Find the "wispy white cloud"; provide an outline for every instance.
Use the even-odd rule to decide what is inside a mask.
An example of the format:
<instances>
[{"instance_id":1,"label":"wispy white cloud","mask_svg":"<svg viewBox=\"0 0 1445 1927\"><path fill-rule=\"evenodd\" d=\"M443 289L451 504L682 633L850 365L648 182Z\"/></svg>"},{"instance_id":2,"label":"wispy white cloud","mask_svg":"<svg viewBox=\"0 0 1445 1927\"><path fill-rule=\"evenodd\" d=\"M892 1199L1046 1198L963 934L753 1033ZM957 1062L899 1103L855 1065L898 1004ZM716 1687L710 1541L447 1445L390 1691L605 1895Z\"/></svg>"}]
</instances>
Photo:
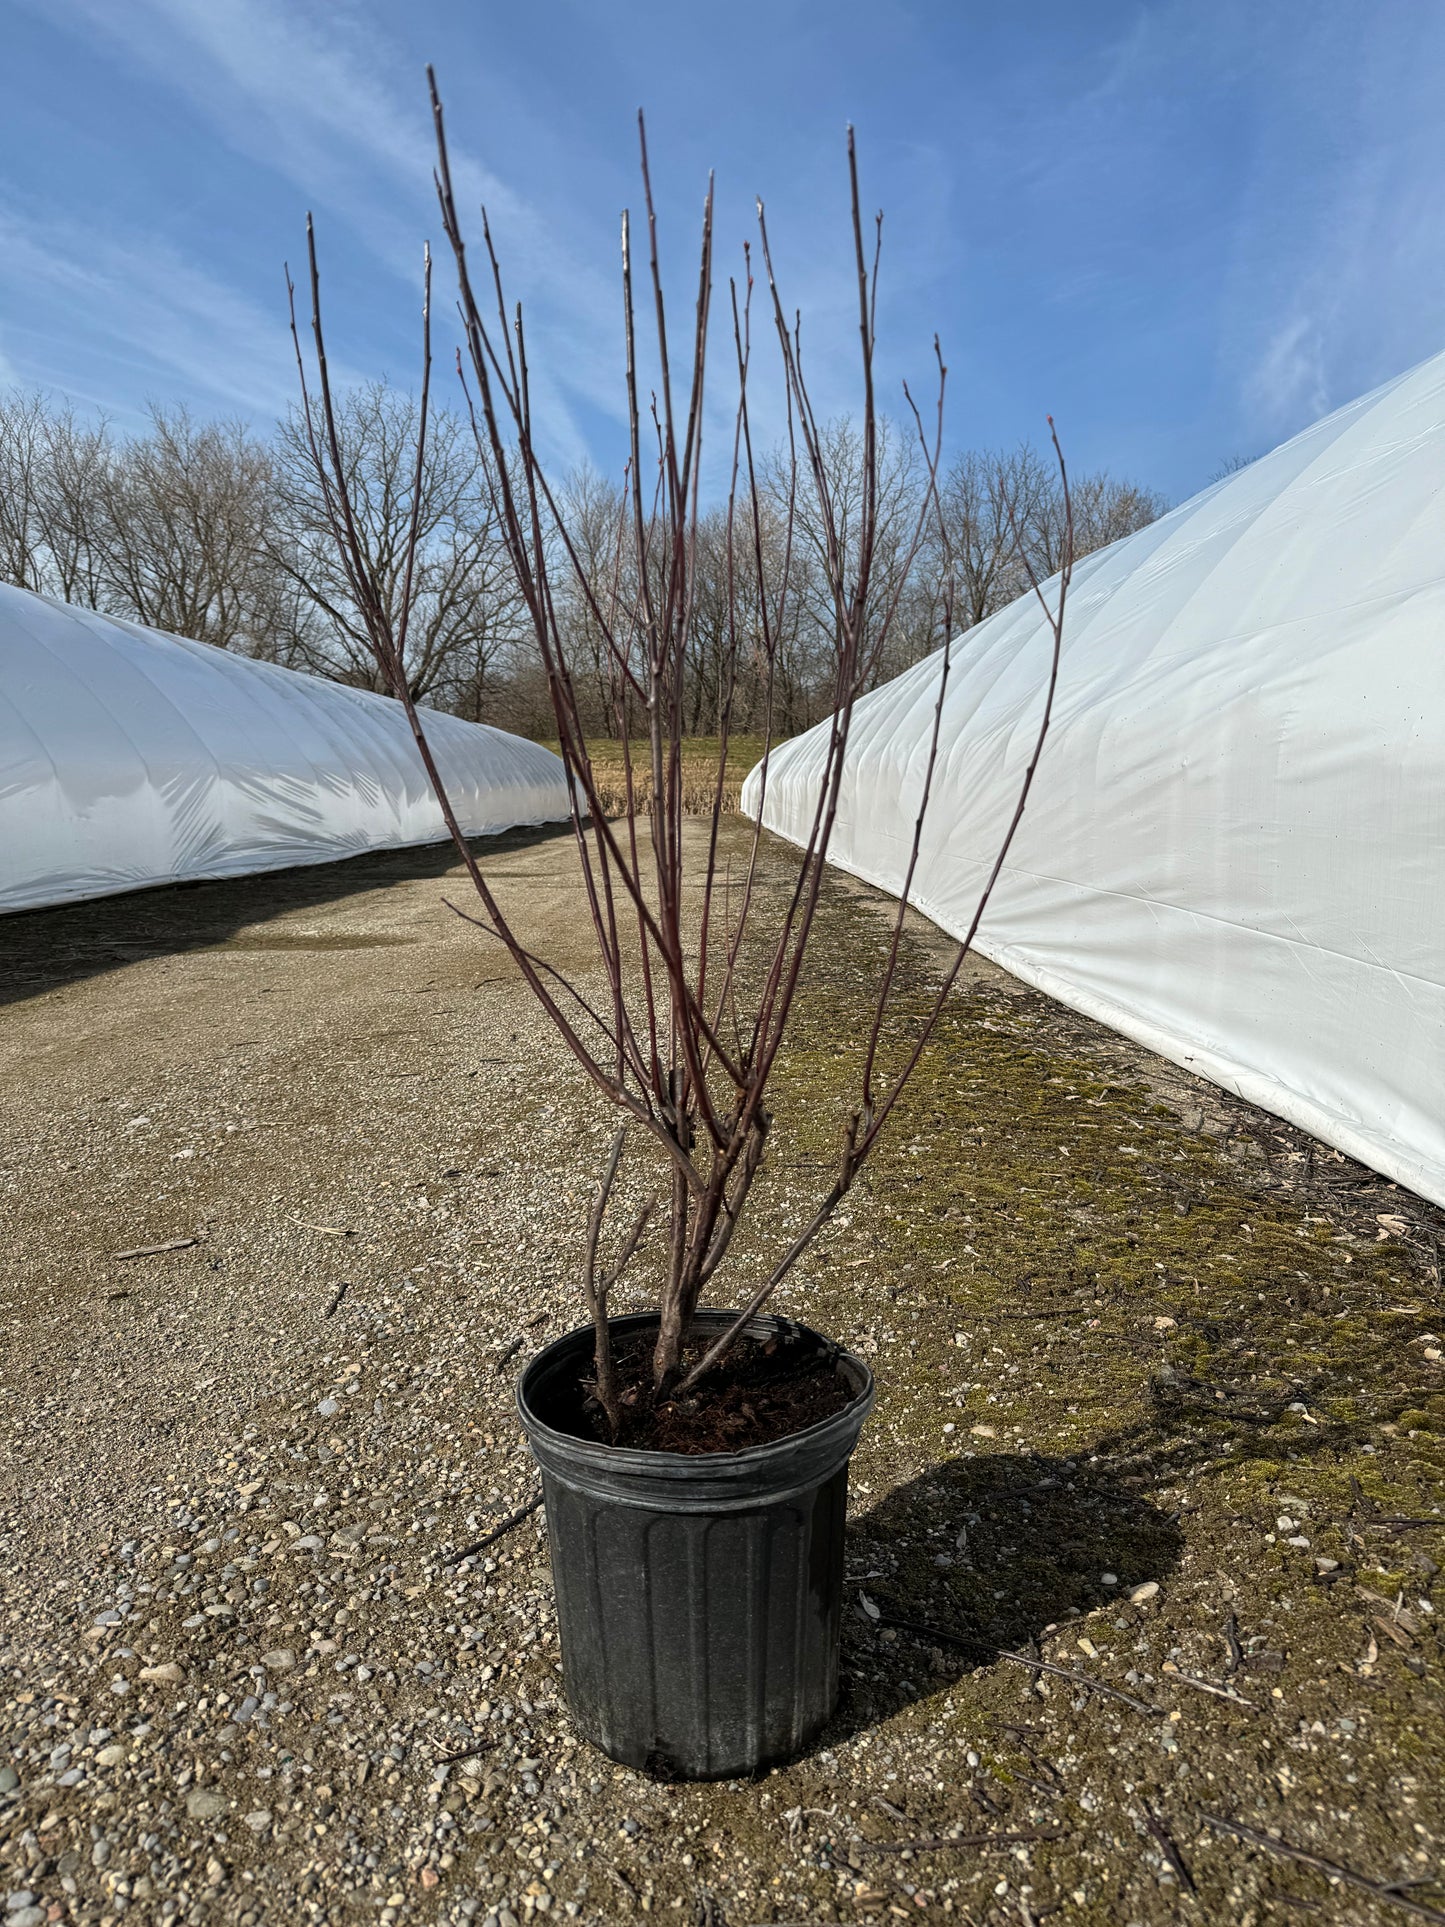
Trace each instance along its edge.
<instances>
[{"instance_id":1,"label":"wispy white cloud","mask_svg":"<svg viewBox=\"0 0 1445 1927\"><path fill-rule=\"evenodd\" d=\"M1312 420L1328 412L1330 401L1329 385L1326 378L1324 336L1320 319L1300 316L1282 323L1244 375L1245 403L1261 421L1272 425Z\"/></svg>"},{"instance_id":2,"label":"wispy white cloud","mask_svg":"<svg viewBox=\"0 0 1445 1927\"><path fill-rule=\"evenodd\" d=\"M179 105L189 126L294 190L295 226L275 242L296 263L304 208L314 207L328 289L344 274L353 291L368 261L377 271L374 309L392 316L391 340L406 339L415 310L421 238L440 229L431 183L434 155L422 75L401 51L383 12L355 0L79 0L28 0L50 25L114 51L117 62ZM485 80L461 75L449 120L458 203L479 247L478 205L485 202L512 296L526 299L534 403L546 454L563 463L579 461L595 443L598 418L619 425L624 401L615 225L580 231L572 196L553 192L538 205L535 175L510 145L496 155L477 152L475 100L522 80L498 68ZM731 447L733 402L725 279L740 267L740 239L755 235L751 191L768 190L786 302L803 310L814 401L824 415L858 406L855 299L840 126L837 147L819 153L795 141L782 149L782 180L726 180L719 210L717 316L705 441L715 484ZM890 409L901 409L900 376L929 381L938 246L949 217L951 173L942 147L916 129L907 137L864 141L865 193L885 191L904 218L890 220L884 279L884 389ZM267 379L278 315L257 316L257 302L225 293L226 264L213 256L194 268L238 348L249 318L260 323L233 386L269 410L290 381L289 354L278 355ZM115 233L106 276L119 325L140 338L157 308L152 236ZM679 221L674 202L664 210L663 247L678 278L669 283L676 355L690 325L689 256L696 240L693 205ZM770 317L759 303L754 380L759 404L782 423ZM332 344L360 359L376 340L375 313L359 319L334 296L328 320ZM181 370L191 371L205 333L171 320L158 331ZM548 132L565 159L572 133L561 123ZM567 174L583 175L592 163L579 145ZM436 303L444 360L449 301ZM450 263L438 262L439 294L450 286ZM179 265L174 246L164 256L172 283ZM138 279L124 286L127 261Z\"/></svg>"},{"instance_id":3,"label":"wispy white cloud","mask_svg":"<svg viewBox=\"0 0 1445 1927\"><path fill-rule=\"evenodd\" d=\"M301 205L316 207L324 255L328 218L346 226L348 247L357 244L414 294L419 276L421 239L440 228L431 186L434 157L422 75L407 73L381 28L351 8L271 0L131 0L119 9L106 0L46 0L46 17L110 39L154 79L175 92L233 150L281 175L296 187ZM614 287L510 183L454 141L451 158L459 205L465 212L485 203L514 294L525 294L536 347L534 399L555 451L562 459L580 459L586 440L573 419L572 397L611 413L619 402L614 363L607 355L596 320L617 305ZM401 308L407 297L393 284L383 298ZM333 315L331 331L341 338L347 317Z\"/></svg>"},{"instance_id":4,"label":"wispy white cloud","mask_svg":"<svg viewBox=\"0 0 1445 1927\"><path fill-rule=\"evenodd\" d=\"M1445 14L1387 6L1378 19L1349 10L1322 17L1309 41L1287 62L1274 32L1261 36L1259 80L1271 94L1269 115L1262 116L1245 199L1237 213L1221 318L1222 365L1239 398L1246 438L1254 448L1298 429L1445 345L1445 260L1439 247L1438 184L1445 161L1445 123L1439 113L1436 78L1445 56Z\"/></svg>"},{"instance_id":5,"label":"wispy white cloud","mask_svg":"<svg viewBox=\"0 0 1445 1927\"><path fill-rule=\"evenodd\" d=\"M30 378L89 402L113 405L114 394L99 392L93 375L107 365L131 371L134 386L162 401L181 391L242 413L279 414L293 397L287 371L292 350L280 315L260 309L198 263L182 257L162 238L135 232L121 238L108 230L13 205L0 205L0 298L10 321L8 379L19 380L22 364ZM56 361L54 342L62 336L69 348L82 342L93 386Z\"/></svg>"}]
</instances>

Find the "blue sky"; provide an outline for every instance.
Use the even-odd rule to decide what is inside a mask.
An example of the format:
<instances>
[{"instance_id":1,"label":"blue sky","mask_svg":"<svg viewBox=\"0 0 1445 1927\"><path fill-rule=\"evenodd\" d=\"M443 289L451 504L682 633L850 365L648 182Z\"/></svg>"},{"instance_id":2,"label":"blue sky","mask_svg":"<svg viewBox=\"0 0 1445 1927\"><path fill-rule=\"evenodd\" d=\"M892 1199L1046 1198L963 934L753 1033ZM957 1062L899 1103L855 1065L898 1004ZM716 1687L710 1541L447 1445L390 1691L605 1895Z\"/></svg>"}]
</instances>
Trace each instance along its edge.
<instances>
[{"instance_id":1,"label":"blue sky","mask_svg":"<svg viewBox=\"0 0 1445 1927\"><path fill-rule=\"evenodd\" d=\"M1052 411L1076 468L1107 465L1182 499L1233 453L1256 453L1445 344L1444 8L1425 0L1164 0L974 5L971 0L735 0L726 10L661 0L451 0L0 0L6 111L0 122L0 378L46 386L134 426L148 398L266 422L293 393L280 262L298 259L308 206L320 224L333 352L349 375L415 378L419 242L438 237L422 67L437 64L465 199L488 200L514 291L528 304L538 405L553 455L616 467L621 443L617 212L638 199L633 114L646 105L676 317L683 317L706 169L718 171L720 270L738 262L755 192L764 195L788 301L803 306L820 410L846 409L855 390L843 126L857 124L867 203L887 212L879 352L885 399L895 407L905 374L926 387L935 328L950 364L950 439L962 445L1037 436ZM721 389L710 426L715 449L725 441Z\"/></svg>"}]
</instances>

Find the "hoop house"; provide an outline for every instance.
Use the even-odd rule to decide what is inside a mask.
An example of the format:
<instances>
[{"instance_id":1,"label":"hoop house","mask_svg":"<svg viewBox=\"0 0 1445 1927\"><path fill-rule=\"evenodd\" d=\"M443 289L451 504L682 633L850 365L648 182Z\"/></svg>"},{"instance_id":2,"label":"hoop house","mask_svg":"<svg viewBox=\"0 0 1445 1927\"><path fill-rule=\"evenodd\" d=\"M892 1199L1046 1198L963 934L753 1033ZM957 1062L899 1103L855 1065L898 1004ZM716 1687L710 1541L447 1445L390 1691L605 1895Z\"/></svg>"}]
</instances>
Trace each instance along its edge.
<instances>
[{"instance_id":1,"label":"hoop house","mask_svg":"<svg viewBox=\"0 0 1445 1927\"><path fill-rule=\"evenodd\" d=\"M0 585L0 910L13 911L186 879L224 877L346 858L366 851L439 841L447 834L400 705L394 701ZM562 762L538 744L440 713L423 712L428 735L465 832L479 835L568 816Z\"/></svg>"},{"instance_id":2,"label":"hoop house","mask_svg":"<svg viewBox=\"0 0 1445 1927\"><path fill-rule=\"evenodd\" d=\"M1445 1204L1445 386L1442 355L1359 400L1137 533L1078 564L1070 597L1055 716L1030 803L978 936L979 949L1025 981L1307 1130L1428 1197ZM1039 718L1049 639L1036 600L1024 597L954 643L937 770L912 897L919 909L954 935L966 929L1015 797ZM831 859L886 890L902 887L922 783L942 658L935 655L857 705ZM807 839L827 726L778 747L744 787L744 808L795 843Z\"/></svg>"}]
</instances>

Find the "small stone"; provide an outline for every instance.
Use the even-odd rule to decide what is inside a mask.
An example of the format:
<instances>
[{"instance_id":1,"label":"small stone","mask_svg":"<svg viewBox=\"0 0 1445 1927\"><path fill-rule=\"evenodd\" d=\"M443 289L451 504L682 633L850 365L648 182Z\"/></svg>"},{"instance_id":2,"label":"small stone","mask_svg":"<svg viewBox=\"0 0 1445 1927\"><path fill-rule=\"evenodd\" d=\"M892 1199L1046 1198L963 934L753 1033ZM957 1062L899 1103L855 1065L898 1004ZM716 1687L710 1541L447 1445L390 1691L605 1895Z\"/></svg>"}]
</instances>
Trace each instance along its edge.
<instances>
[{"instance_id":1,"label":"small stone","mask_svg":"<svg viewBox=\"0 0 1445 1927\"><path fill-rule=\"evenodd\" d=\"M1118 1585L1118 1575L1110 1571L1106 1571L1100 1574L1101 1582L1104 1586L1111 1587Z\"/></svg>"},{"instance_id":2,"label":"small stone","mask_svg":"<svg viewBox=\"0 0 1445 1927\"><path fill-rule=\"evenodd\" d=\"M40 1905L31 1905L19 1909L7 1916L7 1927L44 1927L46 1920L46 1911Z\"/></svg>"},{"instance_id":3,"label":"small stone","mask_svg":"<svg viewBox=\"0 0 1445 1927\"><path fill-rule=\"evenodd\" d=\"M101 1748L96 1755L97 1765L104 1767L120 1766L128 1758L129 1750L124 1744L114 1743Z\"/></svg>"},{"instance_id":4,"label":"small stone","mask_svg":"<svg viewBox=\"0 0 1445 1927\"><path fill-rule=\"evenodd\" d=\"M269 1671L285 1671L293 1669L296 1663L294 1652L289 1649L279 1648L262 1655L261 1664Z\"/></svg>"},{"instance_id":5,"label":"small stone","mask_svg":"<svg viewBox=\"0 0 1445 1927\"><path fill-rule=\"evenodd\" d=\"M19 1774L14 1766L8 1764L0 1768L0 1795L12 1792L19 1786Z\"/></svg>"},{"instance_id":6,"label":"small stone","mask_svg":"<svg viewBox=\"0 0 1445 1927\"><path fill-rule=\"evenodd\" d=\"M339 1401L334 1397L327 1397L319 1401L316 1407L317 1414L323 1417L330 1417L335 1415L339 1408Z\"/></svg>"},{"instance_id":7,"label":"small stone","mask_svg":"<svg viewBox=\"0 0 1445 1927\"><path fill-rule=\"evenodd\" d=\"M433 1889L439 1884L440 1876L437 1870L431 1867L424 1867L420 1874L420 1885L427 1890Z\"/></svg>"},{"instance_id":8,"label":"small stone","mask_svg":"<svg viewBox=\"0 0 1445 1927\"><path fill-rule=\"evenodd\" d=\"M191 1818L204 1820L217 1817L229 1807L229 1797L214 1790L206 1788L196 1788L189 1793L186 1800L187 1812Z\"/></svg>"},{"instance_id":9,"label":"small stone","mask_svg":"<svg viewBox=\"0 0 1445 1927\"><path fill-rule=\"evenodd\" d=\"M1160 1591L1159 1582L1149 1581L1133 1588L1128 1595L1130 1602L1136 1604L1141 1604L1156 1597Z\"/></svg>"},{"instance_id":10,"label":"small stone","mask_svg":"<svg viewBox=\"0 0 1445 1927\"><path fill-rule=\"evenodd\" d=\"M294 1549L306 1551L316 1551L321 1549L323 1542L319 1536L312 1534L304 1534L295 1539L293 1543Z\"/></svg>"},{"instance_id":11,"label":"small stone","mask_svg":"<svg viewBox=\"0 0 1445 1927\"><path fill-rule=\"evenodd\" d=\"M271 1825L273 1817L269 1809L257 1809L244 1816L244 1823L249 1829L258 1834L265 1832Z\"/></svg>"},{"instance_id":12,"label":"small stone","mask_svg":"<svg viewBox=\"0 0 1445 1927\"><path fill-rule=\"evenodd\" d=\"M140 1668L139 1677L142 1681L156 1683L177 1683L184 1678L183 1668L176 1662L170 1661Z\"/></svg>"},{"instance_id":13,"label":"small stone","mask_svg":"<svg viewBox=\"0 0 1445 1927\"><path fill-rule=\"evenodd\" d=\"M110 1856L111 1848L109 1840L103 1837L94 1842L91 1853L92 1864L97 1868L103 1868L107 1863Z\"/></svg>"},{"instance_id":14,"label":"small stone","mask_svg":"<svg viewBox=\"0 0 1445 1927\"><path fill-rule=\"evenodd\" d=\"M34 1905L36 1897L33 1892L26 1890L17 1890L8 1894L6 1900L7 1911L17 1911L22 1908Z\"/></svg>"}]
</instances>

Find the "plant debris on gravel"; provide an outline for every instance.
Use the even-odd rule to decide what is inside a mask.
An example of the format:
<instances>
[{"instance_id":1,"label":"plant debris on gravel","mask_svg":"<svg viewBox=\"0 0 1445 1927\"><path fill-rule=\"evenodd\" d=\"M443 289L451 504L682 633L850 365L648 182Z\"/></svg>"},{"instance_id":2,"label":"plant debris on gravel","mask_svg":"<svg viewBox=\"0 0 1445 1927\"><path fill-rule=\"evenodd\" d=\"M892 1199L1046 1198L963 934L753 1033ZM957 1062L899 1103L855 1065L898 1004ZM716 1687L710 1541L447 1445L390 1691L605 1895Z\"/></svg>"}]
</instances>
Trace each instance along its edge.
<instances>
[{"instance_id":1,"label":"plant debris on gravel","mask_svg":"<svg viewBox=\"0 0 1445 1927\"><path fill-rule=\"evenodd\" d=\"M511 1400L515 1372L540 1345L583 1321L576 1277L585 1210L612 1127L504 957L442 905L450 852L413 851L10 918L1 925L6 1266L0 1299L0 1921L216 1924L677 1919L694 1926L905 1919L1099 1923L1445 1920L1444 1712L1434 1588L1443 1547L1441 1213L1278 1121L1188 1076L982 964L972 967L880 1154L776 1304L868 1356L880 1393L853 1467L842 1705L816 1750L756 1782L674 1787L614 1766L574 1739L562 1695L542 1513ZM888 926L872 893L833 876L776 1099L775 1168L737 1252L739 1281L768 1234L801 1223L830 1179L857 1049L858 984L880 965ZM591 961L567 833L516 832L484 848L526 938L576 976ZM895 1047L947 946L911 920ZM765 845L763 888L786 888L794 858ZM616 1311L645 1305L645 1255Z\"/></svg>"}]
</instances>

